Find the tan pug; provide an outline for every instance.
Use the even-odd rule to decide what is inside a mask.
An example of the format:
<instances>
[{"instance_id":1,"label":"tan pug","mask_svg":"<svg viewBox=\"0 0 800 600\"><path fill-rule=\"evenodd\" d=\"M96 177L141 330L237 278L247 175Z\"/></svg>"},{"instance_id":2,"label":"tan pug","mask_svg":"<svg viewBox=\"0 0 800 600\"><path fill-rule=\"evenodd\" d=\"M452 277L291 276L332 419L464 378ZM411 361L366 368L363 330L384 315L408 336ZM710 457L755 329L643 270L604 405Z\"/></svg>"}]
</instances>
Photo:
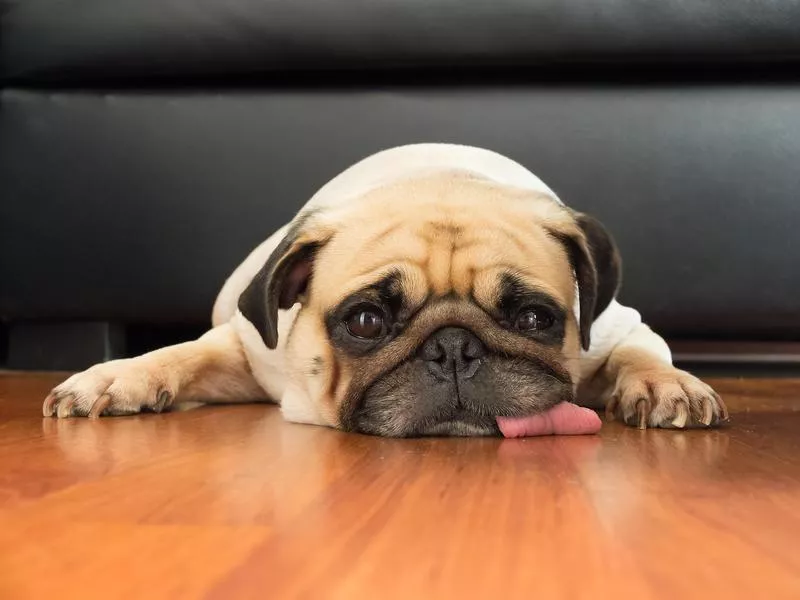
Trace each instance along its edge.
<instances>
[{"instance_id":1,"label":"tan pug","mask_svg":"<svg viewBox=\"0 0 800 600\"><path fill-rule=\"evenodd\" d=\"M638 312L615 301L620 279L620 261L612 237L595 219L568 209L544 183L519 164L488 150L445 144L421 144L391 149L366 158L327 183L290 222L251 253L224 285L213 311L213 329L198 340L95 366L58 385L44 403L44 415L95 417L164 410L184 401L236 402L264 400L277 402L287 420L387 436L499 434L498 419L523 420L566 400L593 403L607 399L608 413L639 427L711 426L727 418L725 405L711 387L672 366L668 345L642 322Z\"/></svg>"}]
</instances>

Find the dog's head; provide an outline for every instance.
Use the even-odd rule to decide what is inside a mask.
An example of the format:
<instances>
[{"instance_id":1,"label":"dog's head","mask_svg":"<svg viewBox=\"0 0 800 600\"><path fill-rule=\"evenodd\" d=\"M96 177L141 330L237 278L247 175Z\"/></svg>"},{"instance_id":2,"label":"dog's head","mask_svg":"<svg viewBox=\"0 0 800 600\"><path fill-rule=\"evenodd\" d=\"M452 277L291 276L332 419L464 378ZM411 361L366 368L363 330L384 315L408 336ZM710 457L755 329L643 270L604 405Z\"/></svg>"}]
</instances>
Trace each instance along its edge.
<instances>
[{"instance_id":1,"label":"dog's head","mask_svg":"<svg viewBox=\"0 0 800 600\"><path fill-rule=\"evenodd\" d=\"M588 349L592 321L612 300L619 282L618 256L611 238L597 221L563 207L548 196L507 187L462 173L447 173L390 184L342 205L304 212L241 297L238 306L271 349L278 345L278 311L301 305L283 344L290 378L323 421L335 427L388 436L493 434L498 432L496 417L533 415L573 396L581 346Z\"/></svg>"}]
</instances>

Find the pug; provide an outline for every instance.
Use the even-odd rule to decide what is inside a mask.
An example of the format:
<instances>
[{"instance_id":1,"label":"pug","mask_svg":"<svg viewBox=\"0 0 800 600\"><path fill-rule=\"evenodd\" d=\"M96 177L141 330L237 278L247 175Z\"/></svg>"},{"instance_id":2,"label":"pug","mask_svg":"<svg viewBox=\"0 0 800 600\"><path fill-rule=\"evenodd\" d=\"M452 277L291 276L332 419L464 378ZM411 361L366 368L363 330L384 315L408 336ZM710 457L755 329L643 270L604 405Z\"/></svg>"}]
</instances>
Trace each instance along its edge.
<instances>
[{"instance_id":1,"label":"pug","mask_svg":"<svg viewBox=\"0 0 800 600\"><path fill-rule=\"evenodd\" d=\"M275 401L287 420L382 436L471 435L524 435L527 421L565 403L599 407L604 403L607 415L638 427L709 427L729 418L724 403L711 387L673 366L668 345L643 322L639 312L616 301L621 275L620 257L611 235L596 219L568 208L538 177L512 159L482 148L447 144L415 144L378 152L344 171L319 190L290 222L256 248L226 281L213 308L212 329L197 340L160 349L141 356L96 365L58 385L44 401L43 415L64 418L161 412L185 402Z\"/></svg>"}]
</instances>

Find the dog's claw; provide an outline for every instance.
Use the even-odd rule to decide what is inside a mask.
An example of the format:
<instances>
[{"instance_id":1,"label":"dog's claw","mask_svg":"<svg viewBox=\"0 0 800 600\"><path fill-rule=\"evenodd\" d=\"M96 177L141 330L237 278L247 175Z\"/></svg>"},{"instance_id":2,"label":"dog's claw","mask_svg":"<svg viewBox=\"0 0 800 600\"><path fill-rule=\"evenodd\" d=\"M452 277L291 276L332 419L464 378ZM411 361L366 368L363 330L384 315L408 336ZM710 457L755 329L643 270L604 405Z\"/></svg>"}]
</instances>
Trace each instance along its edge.
<instances>
[{"instance_id":1,"label":"dog's claw","mask_svg":"<svg viewBox=\"0 0 800 600\"><path fill-rule=\"evenodd\" d=\"M152 407L152 411L156 413L161 413L170 403L172 398L172 394L166 390L162 390L158 395L156 404Z\"/></svg>"},{"instance_id":2,"label":"dog's claw","mask_svg":"<svg viewBox=\"0 0 800 600\"><path fill-rule=\"evenodd\" d=\"M645 399L640 399L636 404L636 412L638 419L638 428L643 430L647 428L648 405L648 401Z\"/></svg>"},{"instance_id":3,"label":"dog's claw","mask_svg":"<svg viewBox=\"0 0 800 600\"><path fill-rule=\"evenodd\" d=\"M44 402L43 407L43 417L52 417L55 412L55 408L58 401L58 396L55 392L51 392L47 397Z\"/></svg>"},{"instance_id":4,"label":"dog's claw","mask_svg":"<svg viewBox=\"0 0 800 600\"><path fill-rule=\"evenodd\" d=\"M726 405L718 393L714 392L714 397L719 407L720 411L720 417L719 417L721 421L729 421L729 413Z\"/></svg>"},{"instance_id":5,"label":"dog's claw","mask_svg":"<svg viewBox=\"0 0 800 600\"><path fill-rule=\"evenodd\" d=\"M69 418L71 415L73 407L75 403L75 397L72 395L67 395L66 397L59 401L56 409L56 413L59 418Z\"/></svg>"},{"instance_id":6,"label":"dog's claw","mask_svg":"<svg viewBox=\"0 0 800 600\"><path fill-rule=\"evenodd\" d=\"M95 419L100 417L105 409L108 407L111 402L111 396L108 394L104 394L96 400L88 414L88 418Z\"/></svg>"},{"instance_id":7,"label":"dog's claw","mask_svg":"<svg viewBox=\"0 0 800 600\"><path fill-rule=\"evenodd\" d=\"M43 407L43 416L48 417L56 416L61 401L71 394L68 393L70 392L53 390L45 400Z\"/></svg>"},{"instance_id":8,"label":"dog's claw","mask_svg":"<svg viewBox=\"0 0 800 600\"><path fill-rule=\"evenodd\" d=\"M702 423L706 426L710 426L712 422L713 418L713 407L711 401L708 399L704 399L702 403L703 411Z\"/></svg>"},{"instance_id":9,"label":"dog's claw","mask_svg":"<svg viewBox=\"0 0 800 600\"><path fill-rule=\"evenodd\" d=\"M686 424L689 419L689 408L685 402L678 402L676 406L676 411L677 415L675 417L671 422L672 425L677 428L685 428Z\"/></svg>"}]
</instances>

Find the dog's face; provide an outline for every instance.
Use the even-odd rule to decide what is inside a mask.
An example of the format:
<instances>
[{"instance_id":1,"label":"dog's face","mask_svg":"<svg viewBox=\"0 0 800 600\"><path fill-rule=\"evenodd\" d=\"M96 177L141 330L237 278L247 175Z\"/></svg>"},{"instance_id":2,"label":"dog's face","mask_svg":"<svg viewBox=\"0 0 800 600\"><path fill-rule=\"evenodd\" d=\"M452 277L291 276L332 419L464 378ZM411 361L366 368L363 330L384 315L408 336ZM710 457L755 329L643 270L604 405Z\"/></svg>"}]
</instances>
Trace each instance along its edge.
<instances>
[{"instance_id":1,"label":"dog's face","mask_svg":"<svg viewBox=\"0 0 800 600\"><path fill-rule=\"evenodd\" d=\"M596 222L571 212L548 197L509 188L458 172L394 183L345 204L300 215L290 233L240 299L241 313L257 327L268 347L277 346L277 310L302 304L284 343L289 375L328 424L339 428L387 436L442 435L482 435L499 433L495 417L531 415L573 397L580 348L588 346L590 323L615 294L619 271L610 238ZM580 323L575 316L576 287L580 292Z\"/></svg>"}]
</instances>

